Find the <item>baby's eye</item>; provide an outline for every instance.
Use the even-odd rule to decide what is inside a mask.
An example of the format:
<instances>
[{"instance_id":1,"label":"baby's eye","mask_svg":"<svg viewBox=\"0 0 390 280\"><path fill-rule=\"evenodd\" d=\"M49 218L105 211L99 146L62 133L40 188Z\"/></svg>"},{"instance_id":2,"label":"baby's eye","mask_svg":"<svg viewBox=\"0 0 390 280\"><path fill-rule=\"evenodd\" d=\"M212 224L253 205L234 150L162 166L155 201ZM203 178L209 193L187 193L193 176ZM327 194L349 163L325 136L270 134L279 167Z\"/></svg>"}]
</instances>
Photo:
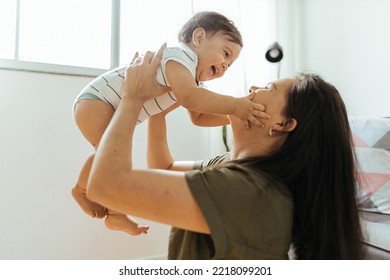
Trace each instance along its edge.
<instances>
[{"instance_id":1,"label":"baby's eye","mask_svg":"<svg viewBox=\"0 0 390 280\"><path fill-rule=\"evenodd\" d=\"M226 51L224 53L226 57L229 57L230 54Z\"/></svg>"}]
</instances>

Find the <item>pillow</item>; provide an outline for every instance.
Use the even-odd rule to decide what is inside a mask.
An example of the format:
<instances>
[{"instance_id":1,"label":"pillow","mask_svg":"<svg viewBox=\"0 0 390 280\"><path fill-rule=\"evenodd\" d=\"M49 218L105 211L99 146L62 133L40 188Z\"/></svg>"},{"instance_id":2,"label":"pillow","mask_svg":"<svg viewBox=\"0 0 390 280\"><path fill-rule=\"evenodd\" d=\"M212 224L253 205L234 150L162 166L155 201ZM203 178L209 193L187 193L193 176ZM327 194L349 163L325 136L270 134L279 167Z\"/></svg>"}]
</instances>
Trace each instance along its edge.
<instances>
[{"instance_id":1,"label":"pillow","mask_svg":"<svg viewBox=\"0 0 390 280\"><path fill-rule=\"evenodd\" d=\"M350 116L349 120L352 132L353 140L358 162L358 184L359 208L364 211L375 212L385 214L390 214L390 118L374 118L354 117Z\"/></svg>"}]
</instances>

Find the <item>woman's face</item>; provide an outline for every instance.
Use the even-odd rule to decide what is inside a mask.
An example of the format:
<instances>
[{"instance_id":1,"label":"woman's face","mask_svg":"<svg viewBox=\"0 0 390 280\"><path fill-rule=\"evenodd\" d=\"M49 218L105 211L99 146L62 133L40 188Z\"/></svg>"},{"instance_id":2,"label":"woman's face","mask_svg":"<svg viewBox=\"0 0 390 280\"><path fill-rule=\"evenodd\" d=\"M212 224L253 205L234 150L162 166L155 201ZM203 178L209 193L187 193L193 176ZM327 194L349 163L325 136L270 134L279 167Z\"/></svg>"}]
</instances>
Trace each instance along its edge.
<instances>
[{"instance_id":1,"label":"woman's face","mask_svg":"<svg viewBox=\"0 0 390 280\"><path fill-rule=\"evenodd\" d=\"M252 99L253 102L259 103L266 107L265 112L273 116L277 116L281 115L285 107L288 93L293 83L294 79L290 78L284 78L286 79L281 79L270 83L264 88L252 86L250 89L250 93L254 93L254 97Z\"/></svg>"},{"instance_id":2,"label":"woman's face","mask_svg":"<svg viewBox=\"0 0 390 280\"><path fill-rule=\"evenodd\" d=\"M266 125L270 123L279 121L279 119L284 119L285 117L283 113L286 105L287 96L290 89L294 81L294 78L285 78L270 83L265 87L257 87L253 86L249 89L251 94L247 96L254 102L261 104L265 107L265 112L270 115L271 115L271 119L260 119ZM233 116L230 117L230 118L233 127L235 124L243 126L243 122Z\"/></svg>"}]
</instances>

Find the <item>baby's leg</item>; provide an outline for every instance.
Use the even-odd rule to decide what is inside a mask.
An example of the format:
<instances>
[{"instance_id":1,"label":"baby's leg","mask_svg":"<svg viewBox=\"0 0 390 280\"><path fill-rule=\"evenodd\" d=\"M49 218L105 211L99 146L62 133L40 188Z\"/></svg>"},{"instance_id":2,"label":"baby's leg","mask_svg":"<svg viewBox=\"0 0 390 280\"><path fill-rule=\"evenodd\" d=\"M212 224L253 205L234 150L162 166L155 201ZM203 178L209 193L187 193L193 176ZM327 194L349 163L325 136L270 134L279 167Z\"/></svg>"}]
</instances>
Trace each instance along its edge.
<instances>
[{"instance_id":1,"label":"baby's leg","mask_svg":"<svg viewBox=\"0 0 390 280\"><path fill-rule=\"evenodd\" d=\"M84 165L79 176L78 181L72 190L72 195L84 212L93 217L100 218L106 217L105 223L108 228L126 232L132 235L138 235L142 233L146 233L149 227L140 225L133 219L125 215L109 210L98 204L89 200L86 196L86 190L87 182L94 156L92 154L87 160ZM103 102L98 100L87 100L81 100L77 103L74 114L75 121L84 136L96 149L104 132L108 125L115 111L110 106Z\"/></svg>"},{"instance_id":2,"label":"baby's leg","mask_svg":"<svg viewBox=\"0 0 390 280\"><path fill-rule=\"evenodd\" d=\"M106 208L98 204L87 199L86 194L86 188L88 177L91 167L94 155L88 156L88 158L83 167L81 171L77 182L75 186L73 187L71 192L73 197L78 204L85 213L94 218L102 218L106 216Z\"/></svg>"},{"instance_id":3,"label":"baby's leg","mask_svg":"<svg viewBox=\"0 0 390 280\"><path fill-rule=\"evenodd\" d=\"M107 104L99 100L84 99L79 101L76 105L74 113L75 121L83 135L93 146L96 149L100 140L114 113L114 110ZM94 155L90 155L82 168L77 182L72 191L72 195L83 211L92 217L97 218L102 218L106 216L106 208L87 199L86 194L86 189L88 178L93 161Z\"/></svg>"}]
</instances>

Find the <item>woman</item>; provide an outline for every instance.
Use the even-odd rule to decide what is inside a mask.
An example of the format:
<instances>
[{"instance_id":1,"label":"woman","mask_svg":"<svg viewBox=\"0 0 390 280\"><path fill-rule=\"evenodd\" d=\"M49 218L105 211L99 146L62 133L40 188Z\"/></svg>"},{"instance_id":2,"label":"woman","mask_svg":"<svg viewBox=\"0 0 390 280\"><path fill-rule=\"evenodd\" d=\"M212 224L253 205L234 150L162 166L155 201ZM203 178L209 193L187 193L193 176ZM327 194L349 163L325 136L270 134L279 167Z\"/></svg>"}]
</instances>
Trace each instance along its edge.
<instances>
[{"instance_id":1,"label":"woman","mask_svg":"<svg viewBox=\"0 0 390 280\"><path fill-rule=\"evenodd\" d=\"M264 105L265 111L262 120L264 127L253 127L246 129L242 121L230 115L230 119L235 143L232 153L200 164L174 162L166 143L165 119L162 114L149 120L148 163L153 170L132 170L132 140L138 114L144 101L167 90L156 85L154 77L161 55L161 51L152 59L152 53L146 53L140 65L129 65L124 88L125 94L99 146L88 183L87 195L92 200L111 209L173 226L169 247L169 259L286 259L290 244L294 245L296 257L300 259L362 259L361 234L355 195L354 160L348 123L345 107L336 89L315 75L306 75L277 81L264 88L252 88L249 98L254 102Z\"/></svg>"}]
</instances>

